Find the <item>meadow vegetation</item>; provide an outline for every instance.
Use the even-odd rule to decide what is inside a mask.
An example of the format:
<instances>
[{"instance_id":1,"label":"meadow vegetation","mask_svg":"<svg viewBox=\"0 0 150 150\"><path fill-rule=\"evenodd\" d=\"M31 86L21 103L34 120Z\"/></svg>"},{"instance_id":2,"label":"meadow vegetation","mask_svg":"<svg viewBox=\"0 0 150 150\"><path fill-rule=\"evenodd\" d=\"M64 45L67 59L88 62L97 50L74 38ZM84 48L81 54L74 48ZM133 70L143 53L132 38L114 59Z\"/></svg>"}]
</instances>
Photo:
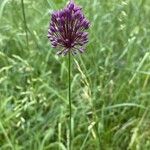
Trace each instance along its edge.
<instances>
[{"instance_id":1,"label":"meadow vegetation","mask_svg":"<svg viewBox=\"0 0 150 150\"><path fill-rule=\"evenodd\" d=\"M72 59L72 100L73 102L72 107L73 111L72 118L73 131L72 129L73 139L72 144L74 150L150 150L150 0L75 0L76 3L81 5L86 16L90 20L91 24L89 31L90 38L85 53L80 55L75 55ZM69 111L67 95L68 89L68 80L67 57L57 57L55 49L51 48L50 42L48 41L47 34L50 18L49 13L55 10L60 9L66 5L67 0L24 0L24 6L21 0L0 0L0 150L67 150L69 129L68 123L69 115Z\"/></svg>"}]
</instances>

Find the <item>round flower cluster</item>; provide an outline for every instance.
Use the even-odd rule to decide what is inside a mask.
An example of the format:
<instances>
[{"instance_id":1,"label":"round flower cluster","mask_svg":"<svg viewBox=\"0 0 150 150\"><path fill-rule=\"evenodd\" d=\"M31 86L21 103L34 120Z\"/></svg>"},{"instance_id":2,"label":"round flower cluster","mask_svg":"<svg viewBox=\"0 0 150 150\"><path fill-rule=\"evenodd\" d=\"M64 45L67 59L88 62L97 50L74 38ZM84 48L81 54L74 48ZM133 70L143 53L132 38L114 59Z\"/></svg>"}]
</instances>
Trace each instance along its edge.
<instances>
[{"instance_id":1,"label":"round flower cluster","mask_svg":"<svg viewBox=\"0 0 150 150\"><path fill-rule=\"evenodd\" d=\"M57 11L53 13L52 14L51 20L48 32L48 37L51 43L54 48L58 48L60 50L56 53L59 54L65 55L69 52L73 53L71 54L76 54L77 52L78 51L82 53L85 49L85 45L88 41L88 33L84 31L87 30L89 28L90 24L88 20L85 17L82 12L82 9L78 6L76 5L72 2L70 2L63 10Z\"/></svg>"}]
</instances>

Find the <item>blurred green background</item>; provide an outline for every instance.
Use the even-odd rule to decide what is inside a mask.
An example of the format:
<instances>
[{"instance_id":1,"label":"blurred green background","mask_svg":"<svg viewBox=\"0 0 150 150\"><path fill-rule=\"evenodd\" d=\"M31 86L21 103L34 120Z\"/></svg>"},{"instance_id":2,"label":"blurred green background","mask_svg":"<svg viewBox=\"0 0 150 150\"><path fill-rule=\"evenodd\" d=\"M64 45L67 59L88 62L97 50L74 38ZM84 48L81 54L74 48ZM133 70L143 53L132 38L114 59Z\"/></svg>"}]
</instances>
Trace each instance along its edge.
<instances>
[{"instance_id":1,"label":"blurred green background","mask_svg":"<svg viewBox=\"0 0 150 150\"><path fill-rule=\"evenodd\" d=\"M85 54L74 56L72 66L72 87L73 115L72 119L73 129L73 140L72 145L74 150L150 150L150 51L150 0L75 0L76 3L82 6L85 14L91 23L91 27L89 31L90 38ZM65 7L67 1L63 0L24 0L24 6L21 0L0 0L0 150L67 150L68 144L68 124L69 114L67 95L68 90L67 65L67 57L59 57L55 55L56 50L52 48L47 38L47 34L50 18L49 12ZM26 27L23 12L23 5L25 10L26 22Z\"/></svg>"}]
</instances>

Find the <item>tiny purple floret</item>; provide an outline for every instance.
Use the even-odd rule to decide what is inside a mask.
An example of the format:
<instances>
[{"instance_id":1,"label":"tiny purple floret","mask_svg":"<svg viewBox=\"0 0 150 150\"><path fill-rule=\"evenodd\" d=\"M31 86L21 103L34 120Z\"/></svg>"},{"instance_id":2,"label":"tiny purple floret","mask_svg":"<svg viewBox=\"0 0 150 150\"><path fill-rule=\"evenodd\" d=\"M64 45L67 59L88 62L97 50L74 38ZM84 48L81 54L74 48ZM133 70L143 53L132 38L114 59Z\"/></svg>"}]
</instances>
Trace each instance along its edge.
<instances>
[{"instance_id":1,"label":"tiny purple floret","mask_svg":"<svg viewBox=\"0 0 150 150\"><path fill-rule=\"evenodd\" d=\"M60 55L65 55L69 52L73 53L71 54L75 54L78 52L83 53L85 49L85 46L88 41L88 33L84 31L86 30L90 27L90 23L89 22L85 17L80 7L74 4L74 2L70 2L64 9L59 11L53 12L51 16L51 20L48 32L48 37L52 45L52 47L57 48L60 50L56 53Z\"/></svg>"}]
</instances>

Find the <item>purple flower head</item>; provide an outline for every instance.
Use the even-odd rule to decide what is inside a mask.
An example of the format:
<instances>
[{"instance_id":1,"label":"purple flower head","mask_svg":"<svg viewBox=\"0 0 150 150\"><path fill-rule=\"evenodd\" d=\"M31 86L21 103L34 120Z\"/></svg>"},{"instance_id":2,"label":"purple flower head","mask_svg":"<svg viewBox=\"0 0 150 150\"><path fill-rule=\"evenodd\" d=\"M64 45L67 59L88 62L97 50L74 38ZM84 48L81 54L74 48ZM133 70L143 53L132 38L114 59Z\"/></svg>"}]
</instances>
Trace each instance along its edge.
<instances>
[{"instance_id":1,"label":"purple flower head","mask_svg":"<svg viewBox=\"0 0 150 150\"><path fill-rule=\"evenodd\" d=\"M70 2L64 9L59 11L53 12L51 17L51 21L48 32L48 37L53 47L55 48L62 49L56 53L58 54L62 54L64 55L71 51L72 54L76 54L77 52L78 51L82 53L84 52L86 43L88 42L88 33L84 31L87 30L89 28L90 24L88 20L85 17L80 7L74 4L74 2Z\"/></svg>"}]
</instances>

